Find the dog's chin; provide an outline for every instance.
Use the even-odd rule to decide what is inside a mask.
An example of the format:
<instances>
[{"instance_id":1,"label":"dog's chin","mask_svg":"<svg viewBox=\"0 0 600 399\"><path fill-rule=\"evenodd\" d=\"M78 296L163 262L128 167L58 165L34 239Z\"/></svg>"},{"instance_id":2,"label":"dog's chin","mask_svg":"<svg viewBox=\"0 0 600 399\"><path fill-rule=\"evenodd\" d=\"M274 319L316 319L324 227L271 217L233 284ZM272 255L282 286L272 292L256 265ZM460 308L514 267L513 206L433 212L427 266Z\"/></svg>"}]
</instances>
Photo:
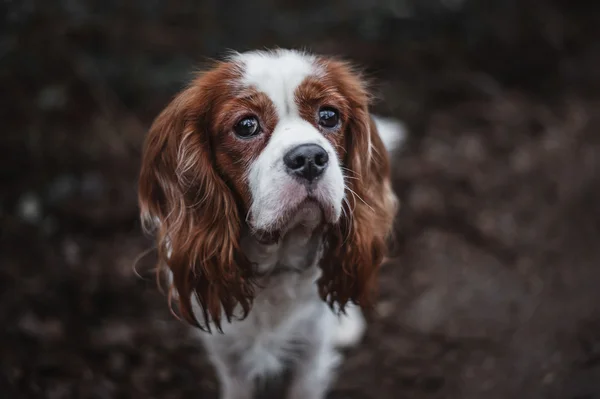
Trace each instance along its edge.
<instances>
[{"instance_id":1,"label":"dog's chin","mask_svg":"<svg viewBox=\"0 0 600 399\"><path fill-rule=\"evenodd\" d=\"M253 237L260 243L264 245L271 245L275 244L290 231L302 231L309 234L324 225L337 223L339 216L332 204L324 204L313 198L307 197L296 205L289 208L284 214L279 217L277 222L269 229L253 229Z\"/></svg>"}]
</instances>

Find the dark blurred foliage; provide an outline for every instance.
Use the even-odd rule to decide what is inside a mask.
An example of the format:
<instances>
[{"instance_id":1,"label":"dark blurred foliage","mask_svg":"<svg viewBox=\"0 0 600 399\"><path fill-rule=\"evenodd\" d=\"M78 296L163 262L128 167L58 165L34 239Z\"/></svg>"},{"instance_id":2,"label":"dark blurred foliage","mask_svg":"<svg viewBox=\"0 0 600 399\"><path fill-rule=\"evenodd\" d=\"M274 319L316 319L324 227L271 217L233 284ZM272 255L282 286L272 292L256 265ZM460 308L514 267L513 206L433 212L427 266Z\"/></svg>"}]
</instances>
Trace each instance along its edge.
<instances>
[{"instance_id":1,"label":"dark blurred foliage","mask_svg":"<svg viewBox=\"0 0 600 399\"><path fill-rule=\"evenodd\" d=\"M191 332L171 316L153 278L153 255L137 259L153 244L140 233L137 217L136 184L141 143L152 118L200 67L232 48L239 51L265 47L296 47L342 56L363 67L373 82L375 112L403 119L410 133L405 147L394 156L394 183L404 205L398 219L395 258L382 270L380 298L363 345L348 354L330 398L600 398L600 174L599 95L600 33L600 2L577 0L361 0L307 1L5 0L0 5L0 121L0 223L0 398L159 398L215 397L217 389L213 374Z\"/></svg>"}]
</instances>

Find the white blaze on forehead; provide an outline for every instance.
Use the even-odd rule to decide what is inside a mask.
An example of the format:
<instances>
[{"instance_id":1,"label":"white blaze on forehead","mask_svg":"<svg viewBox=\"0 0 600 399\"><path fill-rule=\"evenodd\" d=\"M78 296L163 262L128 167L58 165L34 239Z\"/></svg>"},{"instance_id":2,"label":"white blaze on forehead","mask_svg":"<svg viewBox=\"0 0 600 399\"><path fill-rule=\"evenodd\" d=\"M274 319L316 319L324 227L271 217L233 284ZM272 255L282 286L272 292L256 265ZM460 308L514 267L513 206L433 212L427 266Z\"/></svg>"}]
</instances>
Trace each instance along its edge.
<instances>
[{"instance_id":1,"label":"white blaze on forehead","mask_svg":"<svg viewBox=\"0 0 600 399\"><path fill-rule=\"evenodd\" d=\"M294 94L297 88L307 76L319 75L321 71L317 64L314 56L291 50L278 50L274 51L255 51L234 55L233 60L242 64L243 73L242 84L246 86L252 86L264 93L269 97L275 106L279 116L297 115L298 111L295 103Z\"/></svg>"}]
</instances>

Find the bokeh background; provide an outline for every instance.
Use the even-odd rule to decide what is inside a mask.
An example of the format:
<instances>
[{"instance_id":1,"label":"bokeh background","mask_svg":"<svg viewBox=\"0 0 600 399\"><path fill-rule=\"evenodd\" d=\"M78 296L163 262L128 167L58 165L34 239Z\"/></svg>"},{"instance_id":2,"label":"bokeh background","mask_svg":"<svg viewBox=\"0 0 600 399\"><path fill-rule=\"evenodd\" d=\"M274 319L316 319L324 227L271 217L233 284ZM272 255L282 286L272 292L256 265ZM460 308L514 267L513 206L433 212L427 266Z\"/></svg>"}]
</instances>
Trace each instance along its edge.
<instances>
[{"instance_id":1,"label":"bokeh background","mask_svg":"<svg viewBox=\"0 0 600 399\"><path fill-rule=\"evenodd\" d=\"M600 5L597 1L519 0L250 0L126 0L3 0L0 11L0 398L216 398L218 386L201 348L190 329L172 317L153 277L153 254L140 258L153 243L142 235L137 218L136 183L142 139L152 119L207 59L220 57L227 49L244 50L273 46L306 48L319 53L340 55L364 67L375 83L375 112L403 120L409 135L403 148L394 155L394 186L402 200L394 259L382 269L380 295L364 343L348 355L329 398L521 398L600 399L600 78Z\"/></svg>"}]
</instances>

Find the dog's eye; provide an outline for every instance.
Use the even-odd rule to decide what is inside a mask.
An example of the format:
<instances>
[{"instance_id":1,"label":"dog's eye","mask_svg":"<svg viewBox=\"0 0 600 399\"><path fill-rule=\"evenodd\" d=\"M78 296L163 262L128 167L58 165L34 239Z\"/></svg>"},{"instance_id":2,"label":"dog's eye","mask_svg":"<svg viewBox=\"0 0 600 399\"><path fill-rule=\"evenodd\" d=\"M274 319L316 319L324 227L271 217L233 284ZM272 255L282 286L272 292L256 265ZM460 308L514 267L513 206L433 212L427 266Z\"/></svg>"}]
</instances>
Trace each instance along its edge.
<instances>
[{"instance_id":1,"label":"dog's eye","mask_svg":"<svg viewBox=\"0 0 600 399\"><path fill-rule=\"evenodd\" d=\"M260 133L260 126L258 121L256 117L250 116L252 117L246 117L239 121L234 127L234 131L236 135L243 138L247 138L251 137Z\"/></svg>"},{"instance_id":2,"label":"dog's eye","mask_svg":"<svg viewBox=\"0 0 600 399\"><path fill-rule=\"evenodd\" d=\"M337 126L339 122L339 114L337 110L333 108L329 107L324 107L319 110L319 125L326 128L333 128Z\"/></svg>"}]
</instances>

